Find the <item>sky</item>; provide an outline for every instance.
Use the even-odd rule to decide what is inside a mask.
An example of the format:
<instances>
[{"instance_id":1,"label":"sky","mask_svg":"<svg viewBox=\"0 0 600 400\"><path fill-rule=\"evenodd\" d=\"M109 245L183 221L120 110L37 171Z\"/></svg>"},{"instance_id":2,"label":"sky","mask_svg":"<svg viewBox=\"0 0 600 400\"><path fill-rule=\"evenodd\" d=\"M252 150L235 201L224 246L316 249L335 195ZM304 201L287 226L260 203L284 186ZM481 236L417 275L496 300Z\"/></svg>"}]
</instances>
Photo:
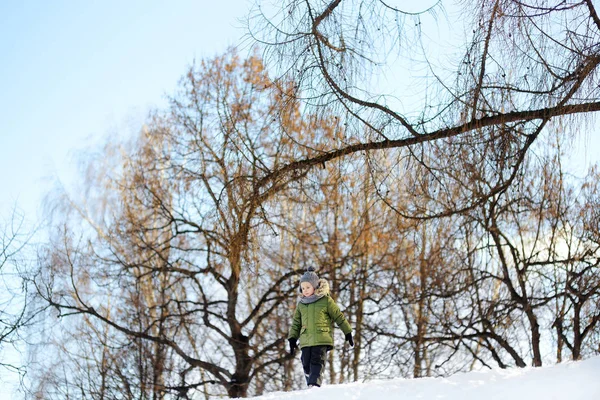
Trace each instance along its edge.
<instances>
[{"instance_id":1,"label":"sky","mask_svg":"<svg viewBox=\"0 0 600 400\"><path fill-rule=\"evenodd\" d=\"M63 181L72 178L77 168L77 150L98 142L110 135L123 136L138 128L151 108L166 105L166 95L174 91L178 80L195 59L210 58L241 42L245 32L242 20L251 5L250 0L211 1L207 0L179 0L175 1L139 0L117 1L113 0L93 1L42 0L36 1L0 1L0 138L0 217L5 216L15 204L30 219L35 219L39 209L40 200L56 179Z\"/></svg>"},{"instance_id":2,"label":"sky","mask_svg":"<svg viewBox=\"0 0 600 400\"><path fill-rule=\"evenodd\" d=\"M584 361L570 362L549 367L516 369L496 369L458 374L444 378L396 379L326 386L310 389L310 397L306 390L291 392L280 392L267 394L253 399L258 400L299 400L303 399L318 400L346 399L351 400L521 400L587 400L600 399L600 380L597 376L600 372L600 357L595 357Z\"/></svg>"}]
</instances>

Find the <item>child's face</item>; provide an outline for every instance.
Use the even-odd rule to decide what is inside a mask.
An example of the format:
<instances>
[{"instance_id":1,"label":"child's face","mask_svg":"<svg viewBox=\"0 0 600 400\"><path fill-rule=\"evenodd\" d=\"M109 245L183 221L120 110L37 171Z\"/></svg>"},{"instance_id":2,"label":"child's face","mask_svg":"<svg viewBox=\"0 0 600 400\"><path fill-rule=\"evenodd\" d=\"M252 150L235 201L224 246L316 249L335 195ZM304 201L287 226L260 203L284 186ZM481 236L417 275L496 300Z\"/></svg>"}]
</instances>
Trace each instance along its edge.
<instances>
[{"instance_id":1,"label":"child's face","mask_svg":"<svg viewBox=\"0 0 600 400\"><path fill-rule=\"evenodd\" d=\"M314 292L315 290L311 283L307 282L302 282L301 285L302 295L306 297L311 296Z\"/></svg>"}]
</instances>

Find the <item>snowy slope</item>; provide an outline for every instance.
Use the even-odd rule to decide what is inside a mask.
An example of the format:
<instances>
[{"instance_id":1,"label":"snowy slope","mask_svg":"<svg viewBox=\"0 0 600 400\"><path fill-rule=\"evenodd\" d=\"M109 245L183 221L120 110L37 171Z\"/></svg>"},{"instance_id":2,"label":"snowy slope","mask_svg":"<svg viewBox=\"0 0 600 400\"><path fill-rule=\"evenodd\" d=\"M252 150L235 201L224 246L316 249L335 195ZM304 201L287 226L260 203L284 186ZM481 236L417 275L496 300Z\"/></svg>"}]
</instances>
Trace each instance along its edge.
<instances>
[{"instance_id":1,"label":"snowy slope","mask_svg":"<svg viewBox=\"0 0 600 400\"><path fill-rule=\"evenodd\" d=\"M600 357L596 357L583 361L565 363L549 367L501 370L500 369L460 374L445 378L399 379L326 386L319 388L302 390L294 392L283 392L271 393L253 399L270 400L306 399L315 400L439 400L587 400L600 400Z\"/></svg>"}]
</instances>

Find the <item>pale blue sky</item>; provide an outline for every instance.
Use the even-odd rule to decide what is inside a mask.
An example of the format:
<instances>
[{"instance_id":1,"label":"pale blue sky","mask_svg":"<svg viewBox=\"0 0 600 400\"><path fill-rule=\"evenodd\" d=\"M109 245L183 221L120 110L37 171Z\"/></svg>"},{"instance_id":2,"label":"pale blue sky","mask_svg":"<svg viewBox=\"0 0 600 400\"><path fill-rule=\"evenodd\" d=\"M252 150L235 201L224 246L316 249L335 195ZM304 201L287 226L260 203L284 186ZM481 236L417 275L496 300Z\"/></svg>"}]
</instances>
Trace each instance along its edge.
<instances>
[{"instance_id":1,"label":"pale blue sky","mask_svg":"<svg viewBox=\"0 0 600 400\"><path fill-rule=\"evenodd\" d=\"M142 120L152 106L164 105L165 95L173 92L179 78L195 58L211 57L240 42L244 32L242 20L251 4L248 0L211 1L207 0L142 1L86 0L19 1L0 1L0 170L0 215L16 202L30 218L34 219L41 194L48 189L51 175L66 180L76 169L73 154L91 141L97 141L109 132L119 132L126 125L129 118Z\"/></svg>"}]
</instances>

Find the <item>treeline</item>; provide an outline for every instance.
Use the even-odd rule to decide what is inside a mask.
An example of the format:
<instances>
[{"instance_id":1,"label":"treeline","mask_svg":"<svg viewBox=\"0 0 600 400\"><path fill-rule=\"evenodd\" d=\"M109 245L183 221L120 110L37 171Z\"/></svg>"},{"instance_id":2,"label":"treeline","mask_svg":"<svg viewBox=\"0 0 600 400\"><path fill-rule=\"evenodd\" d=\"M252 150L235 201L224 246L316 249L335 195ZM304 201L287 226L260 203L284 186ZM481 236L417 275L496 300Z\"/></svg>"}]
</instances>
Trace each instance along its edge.
<instances>
[{"instance_id":1,"label":"treeline","mask_svg":"<svg viewBox=\"0 0 600 400\"><path fill-rule=\"evenodd\" d=\"M34 281L40 300L48 305L48 338L32 349L31 390L35 398L209 398L222 395L239 397L300 388L303 380L299 362L287 355L286 338L297 295L299 274L308 266L316 266L354 327L355 347L349 349L340 339L329 355L327 381L334 383L374 378L440 376L483 367L525 367L594 355L599 351L600 250L598 170L579 181L563 170L562 141L558 125L530 150L512 185L467 209L446 215L429 216L432 210L447 210L462 202L465 193L486 192L502 172L500 166L471 155L494 150L495 142L476 143L477 133L462 141L442 140L421 147L423 163L413 162L411 147L384 151L370 150L315 163L336 141L345 140L346 130L337 115L304 111L294 92L294 83L270 79L259 57L242 58L231 52L191 68L171 101L170 109L153 115L130 144L109 143L88 166L85 183L78 192L54 197L50 240L39 253L39 272ZM448 185L441 175L463 184ZM445 164L433 173L427 170L437 163ZM502 149L509 159L511 147Z\"/></svg>"},{"instance_id":2,"label":"treeline","mask_svg":"<svg viewBox=\"0 0 600 400\"><path fill-rule=\"evenodd\" d=\"M439 1L420 9L415 2L392 4L378 0L282 1L268 5L261 1L248 15L248 39L262 54L244 57L233 51L191 67L170 99L169 109L153 111L137 136L127 143L111 142L88 158L78 186L49 193L44 223L34 244L19 226L19 213L0 228L0 271L5 289L0 301L0 350L22 336L28 343L28 364L21 369L28 397L43 399L181 399L247 396L302 387L300 364L286 353L286 336L298 293L298 275L310 265L327 281L354 329L355 347L347 348L340 339L330 354L326 379L333 383L384 377L442 376L477 368L538 366L599 353L600 171L594 165L584 177L574 177L566 166L573 139L593 126L592 114L600 109L599 65L600 17L592 1L564 2L495 0Z\"/></svg>"}]
</instances>

